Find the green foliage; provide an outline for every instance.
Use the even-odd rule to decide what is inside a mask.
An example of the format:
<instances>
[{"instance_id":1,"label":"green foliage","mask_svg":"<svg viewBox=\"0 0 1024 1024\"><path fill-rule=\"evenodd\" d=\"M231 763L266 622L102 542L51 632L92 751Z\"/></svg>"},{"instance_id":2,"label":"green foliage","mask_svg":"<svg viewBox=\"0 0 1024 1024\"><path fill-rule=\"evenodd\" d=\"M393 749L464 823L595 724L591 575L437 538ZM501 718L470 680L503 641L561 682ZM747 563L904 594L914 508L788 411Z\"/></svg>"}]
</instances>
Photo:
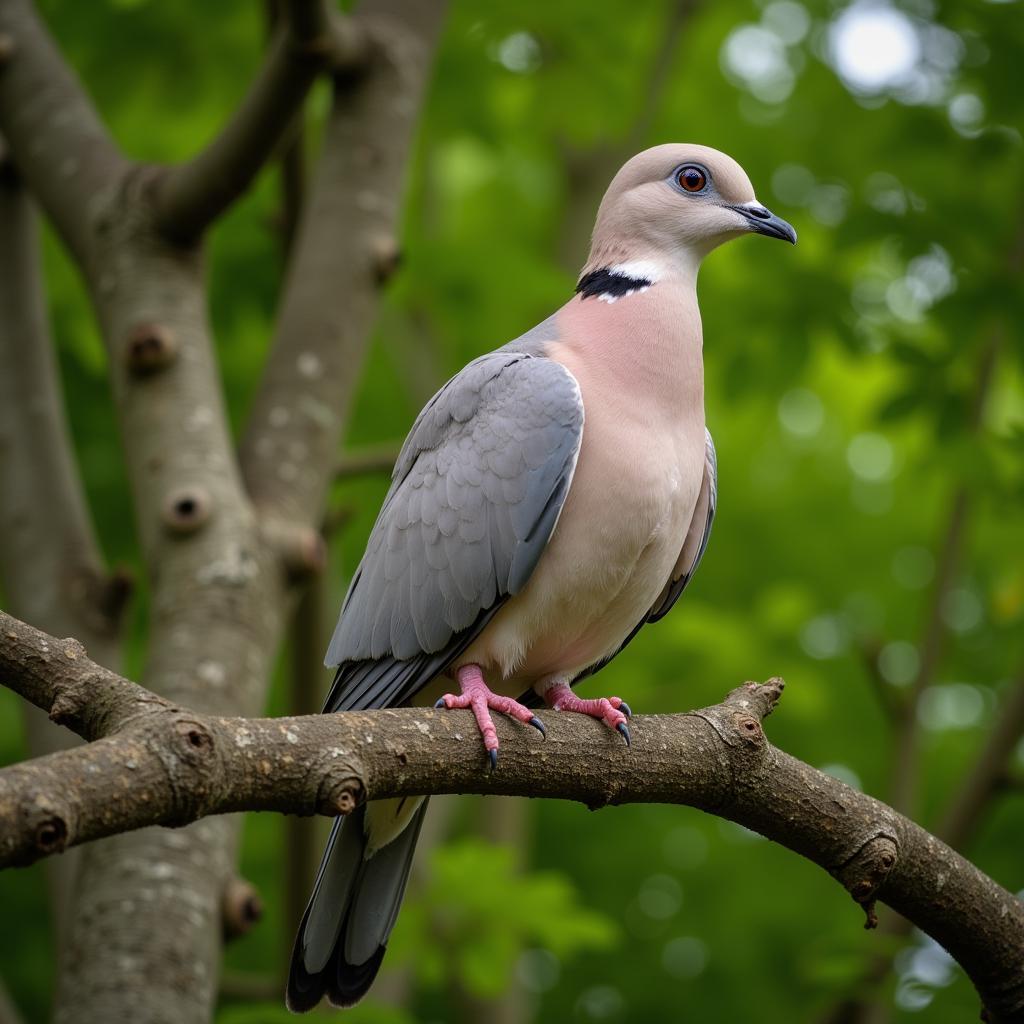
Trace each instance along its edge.
<instances>
[{"instance_id":1,"label":"green foliage","mask_svg":"<svg viewBox=\"0 0 1024 1024\"><path fill-rule=\"evenodd\" d=\"M795 224L801 239L795 250L752 237L712 254L701 274L709 423L720 453L720 510L706 560L678 608L584 689L625 695L636 711L673 711L715 702L740 680L782 674L790 685L768 732L781 747L885 797L892 739L867 667L876 650L882 690L900 700L912 675L952 496L962 486L970 495L964 553L943 610L944 656L922 703L922 824L934 824L974 757L1010 684L1024 668L1024 291L1020 288L1024 174L1021 3L901 0L892 9L917 46L915 78L858 92L838 75L829 40L847 9L839 0L698 3L654 74L674 4L456 0L443 41L409 184L403 267L388 290L347 437L349 445L398 441L432 390L465 362L538 322L569 296L601 191L622 158L644 145L689 138L728 150L746 167L762 201ZM369 1003L348 1021L472 1020L450 989L482 996L522 992L535 1021L647 1022L677 1013L693 1020L805 1021L847 991L878 937L861 931L861 913L825 873L740 829L685 809L633 806L592 814L576 806L539 802L518 848L529 870L518 873L508 850L471 840L480 823L462 820L405 906L386 969L414 976L406 1014ZM211 135L241 96L262 47L261 4L43 1L50 24L124 148L136 158L183 159ZM131 512L97 333L74 269L49 237L45 268L75 441L105 549L114 561L136 562ZM210 244L211 311L232 422L242 423L268 341L279 278L274 176L268 174L216 230ZM1 876L0 961L5 979L32 1020L42 1020L52 979L41 868ZM281 822L261 815L247 826L242 868L265 894L267 920L228 952L231 968L276 977L285 959ZM887 991L896 1020L949 1024L978 1016L970 985L916 938ZM967 852L1010 890L1024 890L1024 803L1000 797ZM332 554L335 608L384 494L384 479L339 483L331 500L355 510ZM0 691L0 761L21 757L15 701ZM992 345L998 349L981 429L969 428L980 369ZM280 1010L264 1004L223 1006L221 1022L274 1021ZM326 106L322 88L310 106L312 137ZM129 667L143 658L142 607Z\"/></svg>"},{"instance_id":2,"label":"green foliage","mask_svg":"<svg viewBox=\"0 0 1024 1024\"><path fill-rule=\"evenodd\" d=\"M522 873L515 868L518 851L467 837L432 851L428 882L415 906L402 914L392 940L390 956L395 966L410 963L419 979L433 988L456 985L476 997L497 997L508 987L520 950L529 945L540 945L562 960L592 950L615 948L618 930L608 917L581 906L573 883L562 873L553 871Z\"/></svg>"}]
</instances>

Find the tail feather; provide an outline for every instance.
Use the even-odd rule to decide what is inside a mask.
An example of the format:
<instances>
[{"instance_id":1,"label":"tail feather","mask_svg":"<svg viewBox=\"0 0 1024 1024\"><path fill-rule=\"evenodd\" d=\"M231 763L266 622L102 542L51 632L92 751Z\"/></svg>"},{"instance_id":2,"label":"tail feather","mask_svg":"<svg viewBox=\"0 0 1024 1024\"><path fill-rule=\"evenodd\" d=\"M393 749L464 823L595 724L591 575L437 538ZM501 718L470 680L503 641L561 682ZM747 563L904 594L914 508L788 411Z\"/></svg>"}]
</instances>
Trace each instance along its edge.
<instances>
[{"instance_id":1,"label":"tail feather","mask_svg":"<svg viewBox=\"0 0 1024 1024\"><path fill-rule=\"evenodd\" d=\"M308 907L299 926L292 957L286 996L287 1007L297 1013L315 1008L325 994L334 1006L351 1006L370 988L383 959L387 940L394 925L405 890L415 848L426 807L425 799L408 825L393 841L366 857L365 806L335 824L324 855Z\"/></svg>"}]
</instances>

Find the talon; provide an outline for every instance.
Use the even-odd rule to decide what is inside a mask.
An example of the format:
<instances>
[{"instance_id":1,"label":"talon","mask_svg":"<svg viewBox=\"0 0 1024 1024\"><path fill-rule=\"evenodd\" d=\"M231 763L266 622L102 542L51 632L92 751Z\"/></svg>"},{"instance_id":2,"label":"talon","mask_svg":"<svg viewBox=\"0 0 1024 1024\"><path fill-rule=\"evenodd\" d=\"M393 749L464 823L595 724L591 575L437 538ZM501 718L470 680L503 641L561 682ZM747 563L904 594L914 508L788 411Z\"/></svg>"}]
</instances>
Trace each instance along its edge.
<instances>
[{"instance_id":1,"label":"talon","mask_svg":"<svg viewBox=\"0 0 1024 1024\"><path fill-rule=\"evenodd\" d=\"M545 727L541 721L537 716L533 716L528 723L540 732L542 736L546 738L546 731Z\"/></svg>"},{"instance_id":2,"label":"talon","mask_svg":"<svg viewBox=\"0 0 1024 1024\"><path fill-rule=\"evenodd\" d=\"M618 709L628 718L632 717L632 713L631 709L628 704L624 701L620 701Z\"/></svg>"},{"instance_id":3,"label":"talon","mask_svg":"<svg viewBox=\"0 0 1024 1024\"><path fill-rule=\"evenodd\" d=\"M628 748L631 746L631 739L629 729L625 722L620 722L616 728L623 737Z\"/></svg>"},{"instance_id":4,"label":"talon","mask_svg":"<svg viewBox=\"0 0 1024 1024\"><path fill-rule=\"evenodd\" d=\"M498 753L497 749L491 749L487 750L490 767L490 771L492 772L496 770L498 759Z\"/></svg>"},{"instance_id":5,"label":"talon","mask_svg":"<svg viewBox=\"0 0 1024 1024\"><path fill-rule=\"evenodd\" d=\"M436 709L438 709L446 707L445 697L440 697L433 706Z\"/></svg>"}]
</instances>

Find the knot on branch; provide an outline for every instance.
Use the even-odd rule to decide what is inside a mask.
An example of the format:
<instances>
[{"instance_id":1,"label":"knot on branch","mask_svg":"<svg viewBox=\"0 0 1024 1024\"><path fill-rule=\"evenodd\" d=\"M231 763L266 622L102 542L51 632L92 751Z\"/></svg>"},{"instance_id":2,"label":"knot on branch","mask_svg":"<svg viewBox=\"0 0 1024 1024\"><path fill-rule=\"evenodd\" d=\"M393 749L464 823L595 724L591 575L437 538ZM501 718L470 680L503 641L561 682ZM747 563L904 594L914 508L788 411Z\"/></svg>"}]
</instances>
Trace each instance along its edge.
<instances>
[{"instance_id":1,"label":"knot on branch","mask_svg":"<svg viewBox=\"0 0 1024 1024\"><path fill-rule=\"evenodd\" d=\"M768 748L768 742L761 723L772 711L780 698L785 685L781 678L773 678L764 683L748 682L730 692L721 704L691 712L691 716L701 718L711 726L725 746L734 750L760 754Z\"/></svg>"},{"instance_id":2,"label":"knot on branch","mask_svg":"<svg viewBox=\"0 0 1024 1024\"><path fill-rule=\"evenodd\" d=\"M163 522L169 531L178 535L186 535L196 532L208 521L212 508L212 501L207 491L198 485L174 490L165 499L162 511Z\"/></svg>"},{"instance_id":3,"label":"knot on branch","mask_svg":"<svg viewBox=\"0 0 1024 1024\"><path fill-rule=\"evenodd\" d=\"M855 855L833 874L850 893L853 899L865 910L865 929L874 929L879 924L875 909L875 896L899 860L899 848L894 837L882 835L872 838L860 848Z\"/></svg>"},{"instance_id":4,"label":"knot on branch","mask_svg":"<svg viewBox=\"0 0 1024 1024\"><path fill-rule=\"evenodd\" d=\"M396 239L392 235L376 234L369 239L369 248L375 280L378 285L383 285L391 278L402 263L402 252Z\"/></svg>"},{"instance_id":5,"label":"knot on branch","mask_svg":"<svg viewBox=\"0 0 1024 1024\"><path fill-rule=\"evenodd\" d=\"M370 54L367 34L357 19L335 15L329 19L327 32L328 42L327 58L333 75L354 75L365 70Z\"/></svg>"},{"instance_id":6,"label":"knot on branch","mask_svg":"<svg viewBox=\"0 0 1024 1024\"><path fill-rule=\"evenodd\" d=\"M90 703L94 700L92 684L98 679L99 673L93 672L58 690L49 709L49 718L55 724L69 728L76 732L80 731L85 715L89 710ZM70 660L77 660L80 656L84 657L85 651L81 644L73 639L64 640L64 655Z\"/></svg>"},{"instance_id":7,"label":"knot on branch","mask_svg":"<svg viewBox=\"0 0 1024 1024\"><path fill-rule=\"evenodd\" d=\"M37 794L34 799L27 800L23 806L23 818L26 826L22 832L22 838L18 845L19 849L12 861L16 864L28 865L41 857L61 853L66 847L73 822L69 822L70 808L66 806L59 806L50 799Z\"/></svg>"},{"instance_id":8,"label":"knot on branch","mask_svg":"<svg viewBox=\"0 0 1024 1024\"><path fill-rule=\"evenodd\" d=\"M85 566L76 571L69 585L69 589L83 616L97 629L111 635L116 635L120 627L122 616L134 591L135 579L133 572L128 567L118 566L108 574L98 571L93 566Z\"/></svg>"},{"instance_id":9,"label":"knot on branch","mask_svg":"<svg viewBox=\"0 0 1024 1024\"><path fill-rule=\"evenodd\" d=\"M34 845L39 854L46 856L63 851L68 837L68 827L64 818L56 814L51 814L36 824L34 831Z\"/></svg>"},{"instance_id":10,"label":"knot on branch","mask_svg":"<svg viewBox=\"0 0 1024 1024\"><path fill-rule=\"evenodd\" d=\"M222 898L222 920L224 940L228 941L245 935L263 918L263 903L258 891L250 882L243 878L235 876L229 879L225 886Z\"/></svg>"},{"instance_id":11,"label":"knot on branch","mask_svg":"<svg viewBox=\"0 0 1024 1024\"><path fill-rule=\"evenodd\" d=\"M747 711L760 722L771 714L781 698L786 683L779 677L773 677L763 683L758 683L749 681L729 692L723 703Z\"/></svg>"},{"instance_id":12,"label":"knot on branch","mask_svg":"<svg viewBox=\"0 0 1024 1024\"><path fill-rule=\"evenodd\" d=\"M270 548L275 551L290 581L297 582L322 572L326 566L327 548L323 534L310 527L292 524L273 519L263 521L261 528L264 539Z\"/></svg>"},{"instance_id":13,"label":"knot on branch","mask_svg":"<svg viewBox=\"0 0 1024 1024\"><path fill-rule=\"evenodd\" d=\"M359 765L347 759L342 751L337 748L330 748L324 752L323 758L327 763L317 796L316 807L317 813L333 816L349 814L366 799L366 793L362 778L362 771Z\"/></svg>"},{"instance_id":14,"label":"knot on branch","mask_svg":"<svg viewBox=\"0 0 1024 1024\"><path fill-rule=\"evenodd\" d=\"M157 740L157 753L162 759L173 796L172 824L186 824L203 815L212 797L210 781L218 772L217 746L213 734L208 724L181 711L173 710L170 726L170 744L166 747ZM166 720L161 716L154 718L154 727L162 730Z\"/></svg>"},{"instance_id":15,"label":"knot on branch","mask_svg":"<svg viewBox=\"0 0 1024 1024\"><path fill-rule=\"evenodd\" d=\"M135 326L129 334L125 347L125 359L127 367L132 374L137 377L147 376L165 368L174 362L178 354L178 345L175 334L166 325L154 323L143 323Z\"/></svg>"}]
</instances>

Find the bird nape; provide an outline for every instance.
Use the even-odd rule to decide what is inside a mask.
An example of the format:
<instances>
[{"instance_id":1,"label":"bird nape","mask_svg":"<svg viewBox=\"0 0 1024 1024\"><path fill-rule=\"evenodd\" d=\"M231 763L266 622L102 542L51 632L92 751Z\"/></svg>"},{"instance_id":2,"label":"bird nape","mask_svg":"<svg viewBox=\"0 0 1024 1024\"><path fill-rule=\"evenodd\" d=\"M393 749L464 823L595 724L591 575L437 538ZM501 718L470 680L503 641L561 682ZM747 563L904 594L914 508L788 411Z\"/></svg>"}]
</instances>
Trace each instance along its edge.
<instances>
[{"instance_id":1,"label":"bird nape","mask_svg":"<svg viewBox=\"0 0 1024 1024\"><path fill-rule=\"evenodd\" d=\"M795 243L794 228L759 204L745 172L731 157L701 145L671 144L648 149L629 160L612 180L598 211L591 248L575 294L549 318L516 339L468 364L431 399L414 424L396 462L393 480L343 604L326 661L337 670L324 712L430 703L472 710L482 737L481 770L499 770L499 745L491 715L493 710L543 731L535 706L595 717L629 743L629 707L618 696L582 700L571 688L615 658L644 624L662 618L686 588L706 549L716 509L716 452L704 418L702 335L695 285L700 261L721 243L751 232ZM365 994L378 971L404 892L427 799L373 801L334 825L295 944L286 996L291 1010L309 1011L325 996L336 1006L350 1006ZM460 693L440 692L453 681Z\"/></svg>"}]
</instances>

